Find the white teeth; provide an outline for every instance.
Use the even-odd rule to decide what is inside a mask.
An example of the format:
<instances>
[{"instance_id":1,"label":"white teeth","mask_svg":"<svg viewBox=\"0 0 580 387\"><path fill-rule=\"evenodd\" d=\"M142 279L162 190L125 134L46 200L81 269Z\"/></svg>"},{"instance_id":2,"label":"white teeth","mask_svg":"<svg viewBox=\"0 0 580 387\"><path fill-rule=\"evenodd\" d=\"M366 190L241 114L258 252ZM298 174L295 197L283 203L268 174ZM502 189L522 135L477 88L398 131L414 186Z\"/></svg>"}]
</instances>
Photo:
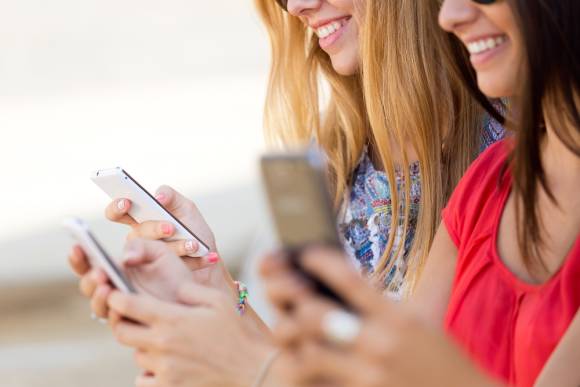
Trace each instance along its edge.
<instances>
[{"instance_id":1,"label":"white teeth","mask_svg":"<svg viewBox=\"0 0 580 387\"><path fill-rule=\"evenodd\" d=\"M496 44L495 39L489 38L488 40L487 38L486 44L488 49L492 49L495 48Z\"/></svg>"},{"instance_id":2,"label":"white teeth","mask_svg":"<svg viewBox=\"0 0 580 387\"><path fill-rule=\"evenodd\" d=\"M490 50L504 43L507 39L504 35L496 38L488 38L472 42L467 44L468 51L472 54L479 54L486 51Z\"/></svg>"},{"instance_id":3,"label":"white teeth","mask_svg":"<svg viewBox=\"0 0 580 387\"><path fill-rule=\"evenodd\" d=\"M324 26L317 28L315 31L319 38L325 38L331 35L337 31L342 27L341 23L337 21L328 24Z\"/></svg>"}]
</instances>

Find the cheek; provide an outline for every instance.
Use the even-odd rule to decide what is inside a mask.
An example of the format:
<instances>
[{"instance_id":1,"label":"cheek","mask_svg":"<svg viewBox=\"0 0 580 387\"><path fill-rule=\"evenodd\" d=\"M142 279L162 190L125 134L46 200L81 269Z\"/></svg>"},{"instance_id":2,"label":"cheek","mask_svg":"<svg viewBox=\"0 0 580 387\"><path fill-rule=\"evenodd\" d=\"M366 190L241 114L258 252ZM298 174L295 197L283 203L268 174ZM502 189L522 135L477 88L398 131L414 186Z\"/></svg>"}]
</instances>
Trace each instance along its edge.
<instances>
[{"instance_id":1,"label":"cheek","mask_svg":"<svg viewBox=\"0 0 580 387\"><path fill-rule=\"evenodd\" d=\"M354 75L359 68L360 61L360 57L358 48L358 44L349 44L343 48L340 53L331 56L331 59L334 70L341 75L347 76Z\"/></svg>"},{"instance_id":2,"label":"cheek","mask_svg":"<svg viewBox=\"0 0 580 387\"><path fill-rule=\"evenodd\" d=\"M351 13L353 12L355 2L360 1L362 0L327 0L328 3L334 7L343 11Z\"/></svg>"},{"instance_id":3,"label":"cheek","mask_svg":"<svg viewBox=\"0 0 580 387\"><path fill-rule=\"evenodd\" d=\"M359 68L360 62L360 51L358 29L355 24L354 27L348 34L340 51L330 56L334 68L337 73L347 76L355 74Z\"/></svg>"},{"instance_id":4,"label":"cheek","mask_svg":"<svg viewBox=\"0 0 580 387\"><path fill-rule=\"evenodd\" d=\"M490 97L513 97L517 91L524 68L523 66L525 49L523 40L512 11L510 7L505 1L492 7L482 7L486 18L491 21L496 28L508 36L509 41L509 45L504 53L487 68L477 72L479 86L483 93Z\"/></svg>"},{"instance_id":5,"label":"cheek","mask_svg":"<svg viewBox=\"0 0 580 387\"><path fill-rule=\"evenodd\" d=\"M477 79L480 90L487 96L493 98L512 97L517 93L521 71L521 66L516 63L518 63L517 56L512 53L505 60L489 69L477 72Z\"/></svg>"}]
</instances>

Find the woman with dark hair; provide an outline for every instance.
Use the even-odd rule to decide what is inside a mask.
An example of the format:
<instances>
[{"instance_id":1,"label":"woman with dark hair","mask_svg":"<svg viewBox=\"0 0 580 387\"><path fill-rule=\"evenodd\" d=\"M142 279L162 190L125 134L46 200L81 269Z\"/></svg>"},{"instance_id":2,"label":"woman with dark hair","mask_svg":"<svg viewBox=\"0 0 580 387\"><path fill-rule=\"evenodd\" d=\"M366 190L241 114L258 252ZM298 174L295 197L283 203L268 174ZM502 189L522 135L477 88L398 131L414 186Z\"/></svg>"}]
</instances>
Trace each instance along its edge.
<instances>
[{"instance_id":1,"label":"woman with dark hair","mask_svg":"<svg viewBox=\"0 0 580 387\"><path fill-rule=\"evenodd\" d=\"M271 298L278 306L282 318L275 333L291 355L283 362L298 385L359 386L489 386L506 384L516 386L580 386L580 380L580 249L580 53L580 2L573 0L544 1L540 0L444 0L440 13L440 25L460 40L469 52L480 90L490 98L509 97L511 101L508 119L515 135L492 146L475 161L457 186L442 215L443 220L434 241L422 276L409 304L396 306L377 296L334 252L320 249L307 251L302 258L305 267L341 294L355 313L347 313L312 292L280 259L269 258L263 268ZM446 339L441 328L454 339Z\"/></svg>"}]
</instances>

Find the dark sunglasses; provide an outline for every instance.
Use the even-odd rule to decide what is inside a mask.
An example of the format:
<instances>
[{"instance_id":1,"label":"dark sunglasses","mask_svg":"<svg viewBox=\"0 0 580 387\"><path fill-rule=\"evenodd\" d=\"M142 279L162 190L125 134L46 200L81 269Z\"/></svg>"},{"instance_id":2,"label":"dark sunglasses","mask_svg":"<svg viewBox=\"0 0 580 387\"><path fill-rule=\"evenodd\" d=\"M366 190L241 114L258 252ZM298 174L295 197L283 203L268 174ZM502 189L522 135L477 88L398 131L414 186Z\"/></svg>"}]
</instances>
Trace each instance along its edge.
<instances>
[{"instance_id":1,"label":"dark sunglasses","mask_svg":"<svg viewBox=\"0 0 580 387\"><path fill-rule=\"evenodd\" d=\"M471 0L474 2L478 4L481 4L486 5L494 3L497 0Z\"/></svg>"},{"instance_id":2,"label":"dark sunglasses","mask_svg":"<svg viewBox=\"0 0 580 387\"><path fill-rule=\"evenodd\" d=\"M288 0L275 0L280 7L284 10L287 11L287 8Z\"/></svg>"}]
</instances>

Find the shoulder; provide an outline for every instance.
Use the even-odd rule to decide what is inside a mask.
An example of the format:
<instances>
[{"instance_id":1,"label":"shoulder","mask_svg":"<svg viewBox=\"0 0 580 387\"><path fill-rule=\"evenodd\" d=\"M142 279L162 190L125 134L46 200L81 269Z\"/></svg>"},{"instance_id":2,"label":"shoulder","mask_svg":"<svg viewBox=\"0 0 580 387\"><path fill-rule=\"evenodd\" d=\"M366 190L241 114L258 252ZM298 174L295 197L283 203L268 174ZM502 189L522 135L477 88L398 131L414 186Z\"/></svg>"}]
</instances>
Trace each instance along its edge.
<instances>
[{"instance_id":1,"label":"shoulder","mask_svg":"<svg viewBox=\"0 0 580 387\"><path fill-rule=\"evenodd\" d=\"M459 240L464 232L466 224L474 222L482 214L482 210L490 200L495 200L504 176L501 174L508 173L506 165L512 145L511 139L504 139L488 147L470 166L456 187L443 213L443 220L453 241L459 246Z\"/></svg>"},{"instance_id":2,"label":"shoulder","mask_svg":"<svg viewBox=\"0 0 580 387\"><path fill-rule=\"evenodd\" d=\"M513 142L511 139L503 139L494 143L488 147L480 154L470 166L460 181L457 188L461 188L460 185L464 186L464 187L474 180L487 179L493 176L499 178L506 164Z\"/></svg>"}]
</instances>

